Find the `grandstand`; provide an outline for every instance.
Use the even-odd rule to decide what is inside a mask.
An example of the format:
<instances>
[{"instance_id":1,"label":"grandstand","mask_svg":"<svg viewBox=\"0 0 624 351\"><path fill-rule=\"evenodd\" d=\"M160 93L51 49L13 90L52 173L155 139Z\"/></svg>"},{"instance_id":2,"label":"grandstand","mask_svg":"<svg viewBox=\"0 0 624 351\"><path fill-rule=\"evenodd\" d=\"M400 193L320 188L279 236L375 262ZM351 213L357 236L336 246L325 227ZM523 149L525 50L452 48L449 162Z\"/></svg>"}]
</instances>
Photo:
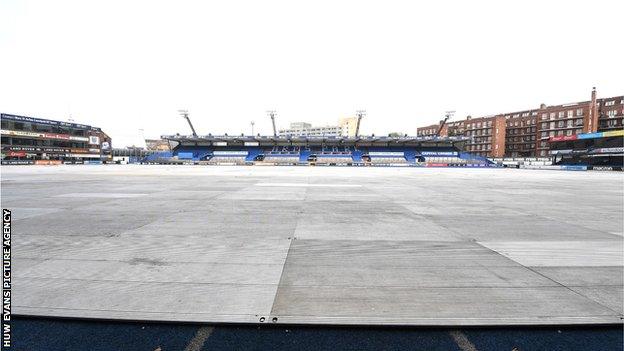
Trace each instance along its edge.
<instances>
[{"instance_id":1,"label":"grandstand","mask_svg":"<svg viewBox=\"0 0 624 351\"><path fill-rule=\"evenodd\" d=\"M551 137L549 140L551 149L550 153L553 165L568 166L577 166L590 167L591 169L622 170L624 166L624 130L613 130L611 131L589 133L567 136Z\"/></svg>"},{"instance_id":2,"label":"grandstand","mask_svg":"<svg viewBox=\"0 0 624 351\"><path fill-rule=\"evenodd\" d=\"M186 136L177 135L173 136L161 136L173 146L171 155L166 159L153 157L145 162L209 164L216 165L294 165L327 166L413 166L438 167L442 166L465 167L479 167L496 166L494 162L484 157L462 152L463 146L469 139L465 137L387 137L361 136L356 138L346 137L315 137L295 136L291 137L277 136Z\"/></svg>"}]
</instances>

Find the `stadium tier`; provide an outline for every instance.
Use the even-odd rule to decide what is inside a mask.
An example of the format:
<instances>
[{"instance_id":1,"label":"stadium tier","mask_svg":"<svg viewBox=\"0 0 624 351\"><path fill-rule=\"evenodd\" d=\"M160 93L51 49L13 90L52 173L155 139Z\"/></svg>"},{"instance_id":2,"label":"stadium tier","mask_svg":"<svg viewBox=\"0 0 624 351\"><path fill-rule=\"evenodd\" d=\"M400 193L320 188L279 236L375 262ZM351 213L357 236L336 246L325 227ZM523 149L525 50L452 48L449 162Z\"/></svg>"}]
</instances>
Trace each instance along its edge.
<instances>
[{"instance_id":1,"label":"stadium tier","mask_svg":"<svg viewBox=\"0 0 624 351\"><path fill-rule=\"evenodd\" d=\"M622 170L624 166L624 130L613 130L601 132L589 133L567 136L551 137L549 141L550 143L550 153L553 165L574 166L585 166L594 169L601 168L607 170Z\"/></svg>"},{"instance_id":2,"label":"stadium tier","mask_svg":"<svg viewBox=\"0 0 624 351\"><path fill-rule=\"evenodd\" d=\"M227 136L176 136L161 136L170 142L173 151L168 161L172 163L188 163L232 165L308 165L363 166L431 166L483 167L496 166L495 163L484 157L462 152L463 144L469 139L465 137L377 137L373 136L353 138L333 137L319 138L315 137ZM156 162L154 157L143 160L147 162Z\"/></svg>"},{"instance_id":3,"label":"stadium tier","mask_svg":"<svg viewBox=\"0 0 624 351\"><path fill-rule=\"evenodd\" d=\"M24 165L37 164L42 165L63 164L99 164L111 160L111 138L99 128L83 124L24 116L0 113L1 129L1 164L6 165Z\"/></svg>"}]
</instances>

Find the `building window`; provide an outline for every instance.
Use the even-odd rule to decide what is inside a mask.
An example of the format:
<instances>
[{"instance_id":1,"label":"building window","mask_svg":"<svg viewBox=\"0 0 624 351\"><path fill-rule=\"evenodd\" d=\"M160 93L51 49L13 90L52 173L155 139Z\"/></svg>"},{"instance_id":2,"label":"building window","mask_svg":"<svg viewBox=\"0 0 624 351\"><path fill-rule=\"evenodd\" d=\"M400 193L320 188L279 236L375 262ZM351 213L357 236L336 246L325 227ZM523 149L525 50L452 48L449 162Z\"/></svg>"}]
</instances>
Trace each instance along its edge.
<instances>
[{"instance_id":1,"label":"building window","mask_svg":"<svg viewBox=\"0 0 624 351\"><path fill-rule=\"evenodd\" d=\"M612 101L608 101L603 105L606 106L612 106L616 103L615 102L613 99Z\"/></svg>"},{"instance_id":2,"label":"building window","mask_svg":"<svg viewBox=\"0 0 624 351\"><path fill-rule=\"evenodd\" d=\"M563 118L564 116L564 111L559 111L558 116L558 118Z\"/></svg>"},{"instance_id":3,"label":"building window","mask_svg":"<svg viewBox=\"0 0 624 351\"><path fill-rule=\"evenodd\" d=\"M582 116L583 114L583 110L581 109L577 109L576 111L576 115L578 116Z\"/></svg>"},{"instance_id":4,"label":"building window","mask_svg":"<svg viewBox=\"0 0 624 351\"><path fill-rule=\"evenodd\" d=\"M611 110L607 112L608 117L610 118L615 117L617 111L615 110Z\"/></svg>"}]
</instances>

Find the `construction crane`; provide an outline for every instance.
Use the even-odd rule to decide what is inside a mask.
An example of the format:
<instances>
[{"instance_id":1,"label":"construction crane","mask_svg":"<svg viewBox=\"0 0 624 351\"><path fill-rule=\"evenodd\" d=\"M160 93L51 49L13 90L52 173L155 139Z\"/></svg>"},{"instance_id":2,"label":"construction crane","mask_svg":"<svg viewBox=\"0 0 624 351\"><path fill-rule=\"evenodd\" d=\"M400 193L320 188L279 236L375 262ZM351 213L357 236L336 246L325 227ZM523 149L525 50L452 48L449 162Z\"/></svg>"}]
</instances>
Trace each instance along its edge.
<instances>
[{"instance_id":1,"label":"construction crane","mask_svg":"<svg viewBox=\"0 0 624 351\"><path fill-rule=\"evenodd\" d=\"M447 121L454 115L455 111L446 111L445 113L445 117L444 119L440 121L440 125L437 131L435 136L440 136L440 134Z\"/></svg>"},{"instance_id":2,"label":"construction crane","mask_svg":"<svg viewBox=\"0 0 624 351\"><path fill-rule=\"evenodd\" d=\"M356 110L357 120L355 134L356 139L358 136L359 138L359 130L361 122L361 119L365 116L366 112L365 110L358 110L357 112Z\"/></svg>"},{"instance_id":3,"label":"construction crane","mask_svg":"<svg viewBox=\"0 0 624 351\"><path fill-rule=\"evenodd\" d=\"M272 121L272 124L274 137L277 137L277 133L275 123L275 119L276 111L274 110L268 110L267 113L270 117Z\"/></svg>"},{"instance_id":4,"label":"construction crane","mask_svg":"<svg viewBox=\"0 0 624 351\"><path fill-rule=\"evenodd\" d=\"M193 126L189 117L189 112L186 110L178 110L179 114L184 118L186 119L192 131L192 133L193 137L197 137L197 135L195 130Z\"/></svg>"}]
</instances>

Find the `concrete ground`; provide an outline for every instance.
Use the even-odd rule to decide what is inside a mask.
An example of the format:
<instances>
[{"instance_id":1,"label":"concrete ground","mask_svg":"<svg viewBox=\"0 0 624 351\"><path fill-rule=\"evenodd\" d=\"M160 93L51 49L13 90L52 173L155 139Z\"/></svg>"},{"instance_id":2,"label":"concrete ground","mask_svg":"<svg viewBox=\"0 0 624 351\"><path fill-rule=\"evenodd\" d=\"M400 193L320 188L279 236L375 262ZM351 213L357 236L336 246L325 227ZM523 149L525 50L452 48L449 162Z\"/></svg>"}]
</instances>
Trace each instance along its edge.
<instances>
[{"instance_id":1,"label":"concrete ground","mask_svg":"<svg viewBox=\"0 0 624 351\"><path fill-rule=\"evenodd\" d=\"M106 165L102 166L2 167L2 206L13 210L14 313L18 315L221 323L399 325L438 326L602 324L623 322L623 238L624 181L622 173L543 171L500 169L346 168L334 167L230 167Z\"/></svg>"}]
</instances>

